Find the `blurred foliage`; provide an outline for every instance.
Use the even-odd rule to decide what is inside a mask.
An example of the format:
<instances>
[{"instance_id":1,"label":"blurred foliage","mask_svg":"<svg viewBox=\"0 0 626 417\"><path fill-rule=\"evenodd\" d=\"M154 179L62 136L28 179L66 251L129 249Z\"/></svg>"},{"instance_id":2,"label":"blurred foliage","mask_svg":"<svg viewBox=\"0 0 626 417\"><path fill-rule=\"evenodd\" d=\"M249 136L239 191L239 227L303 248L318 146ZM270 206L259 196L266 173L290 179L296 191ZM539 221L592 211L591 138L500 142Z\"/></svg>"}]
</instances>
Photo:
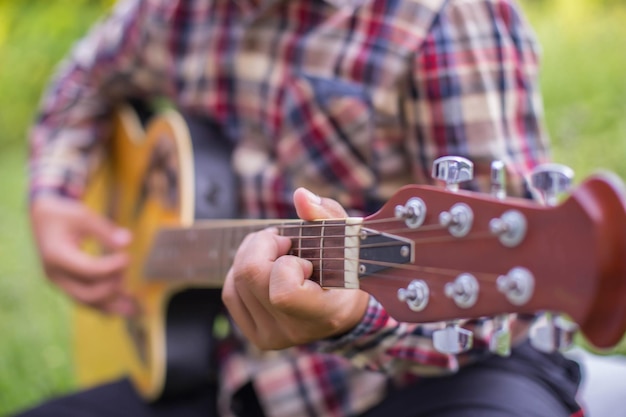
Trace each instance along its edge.
<instances>
[{"instance_id":1,"label":"blurred foliage","mask_svg":"<svg viewBox=\"0 0 626 417\"><path fill-rule=\"evenodd\" d=\"M56 64L88 27L111 6L112 0L0 0L0 176L3 187L0 196L0 335L0 416L69 390L74 386L70 345L69 308L68 301L49 285L42 276L30 236L25 207L25 162L26 156L25 137L42 91Z\"/></svg>"},{"instance_id":2,"label":"blurred foliage","mask_svg":"<svg viewBox=\"0 0 626 417\"><path fill-rule=\"evenodd\" d=\"M622 0L592 0L582 1L560 0L526 0L524 4L544 49L541 77L548 129L551 134L556 161L573 166L579 181L598 168L610 169L626 180L626 166L622 163L626 158L626 24L626 6Z\"/></svg>"},{"instance_id":3,"label":"blurred foliage","mask_svg":"<svg viewBox=\"0 0 626 417\"><path fill-rule=\"evenodd\" d=\"M9 145L24 141L25 130L33 116L34 108L39 99L43 87L50 76L51 70L69 48L71 44L83 34L91 24L111 6L112 0L0 0L0 109L0 150Z\"/></svg>"},{"instance_id":4,"label":"blurred foliage","mask_svg":"<svg viewBox=\"0 0 626 417\"><path fill-rule=\"evenodd\" d=\"M44 285L28 230L24 192L25 135L41 93L56 64L88 27L111 6L113 0L0 0L0 176L4 185L0 194L0 332L3 336L0 343L0 416L50 396L70 390L74 385L72 374L68 301L48 285ZM626 179L626 80L626 7L621 0L522 0L523 4L544 48L542 81L548 128L553 140L556 161L573 166L580 180L598 167L611 169Z\"/></svg>"}]
</instances>

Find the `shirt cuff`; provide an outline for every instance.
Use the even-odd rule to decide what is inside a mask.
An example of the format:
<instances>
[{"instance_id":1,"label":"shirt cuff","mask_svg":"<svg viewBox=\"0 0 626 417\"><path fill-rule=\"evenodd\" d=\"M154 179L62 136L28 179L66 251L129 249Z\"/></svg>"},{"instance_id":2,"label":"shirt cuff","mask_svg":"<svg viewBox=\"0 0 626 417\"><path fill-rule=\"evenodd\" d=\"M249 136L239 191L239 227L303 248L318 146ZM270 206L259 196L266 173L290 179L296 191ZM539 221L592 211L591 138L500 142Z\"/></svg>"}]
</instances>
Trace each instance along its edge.
<instances>
[{"instance_id":1,"label":"shirt cuff","mask_svg":"<svg viewBox=\"0 0 626 417\"><path fill-rule=\"evenodd\" d=\"M365 343L376 343L372 340L372 336L381 331L385 326L390 318L384 307L372 296L370 295L368 306L366 311L360 323L347 333L335 337L322 340L317 343L317 349L322 352L329 353L342 351L361 350L357 347ZM385 337L383 332L379 337Z\"/></svg>"}]
</instances>

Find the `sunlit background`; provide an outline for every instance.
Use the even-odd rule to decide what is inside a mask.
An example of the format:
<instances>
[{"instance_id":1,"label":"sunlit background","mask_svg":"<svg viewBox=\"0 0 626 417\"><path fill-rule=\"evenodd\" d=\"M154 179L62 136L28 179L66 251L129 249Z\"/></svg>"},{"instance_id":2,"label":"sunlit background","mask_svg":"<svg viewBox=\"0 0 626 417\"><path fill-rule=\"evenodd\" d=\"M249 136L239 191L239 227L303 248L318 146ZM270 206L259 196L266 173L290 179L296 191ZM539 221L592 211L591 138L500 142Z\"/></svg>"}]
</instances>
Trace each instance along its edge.
<instances>
[{"instance_id":1,"label":"sunlit background","mask_svg":"<svg viewBox=\"0 0 626 417\"><path fill-rule=\"evenodd\" d=\"M70 343L69 304L42 278L28 228L25 198L25 135L42 89L53 67L88 26L112 4L111 0L0 0L0 416L49 396L65 392L74 387ZM547 117L547 126L554 144L554 159L575 169L577 182L597 169L610 169L626 179L626 47L626 6L619 0L521 0L543 46L542 84Z\"/></svg>"}]
</instances>

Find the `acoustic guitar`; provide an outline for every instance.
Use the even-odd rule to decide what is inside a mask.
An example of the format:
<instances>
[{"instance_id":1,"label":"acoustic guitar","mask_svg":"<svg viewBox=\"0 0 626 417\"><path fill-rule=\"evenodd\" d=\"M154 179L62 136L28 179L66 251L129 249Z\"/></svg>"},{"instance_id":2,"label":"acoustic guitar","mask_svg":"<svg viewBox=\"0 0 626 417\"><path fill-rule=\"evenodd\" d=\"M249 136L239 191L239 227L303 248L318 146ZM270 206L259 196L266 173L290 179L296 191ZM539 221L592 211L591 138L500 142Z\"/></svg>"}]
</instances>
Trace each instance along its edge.
<instances>
[{"instance_id":1,"label":"acoustic guitar","mask_svg":"<svg viewBox=\"0 0 626 417\"><path fill-rule=\"evenodd\" d=\"M219 291L236 250L246 234L272 225L293 241L291 253L309 260L315 265L311 279L326 287L359 288L375 296L395 319L410 322L451 321L512 313L530 314L540 311L560 311L576 322L589 341L602 349L617 344L626 330L626 207L622 182L609 172L589 177L562 202L551 207L521 198L498 198L492 195L423 185L408 185L400 189L378 212L367 217L304 222L299 220L228 220L236 210L228 191L237 188L230 175L224 175L229 159L219 155L207 162L205 139L210 141L213 127L192 122L171 110L154 117L144 130L135 114L127 108L116 115L116 133L109 144L110 157L99 169L90 188L88 200L135 234L130 250L133 260L126 283L137 298L142 314L128 322L76 307L77 347L79 379L87 385L128 371L140 393L148 400L174 395L206 379L211 372L210 353L213 346L214 321L221 311ZM222 146L228 156L228 143L214 143L211 148ZM453 164L439 169L454 170Z\"/></svg>"}]
</instances>

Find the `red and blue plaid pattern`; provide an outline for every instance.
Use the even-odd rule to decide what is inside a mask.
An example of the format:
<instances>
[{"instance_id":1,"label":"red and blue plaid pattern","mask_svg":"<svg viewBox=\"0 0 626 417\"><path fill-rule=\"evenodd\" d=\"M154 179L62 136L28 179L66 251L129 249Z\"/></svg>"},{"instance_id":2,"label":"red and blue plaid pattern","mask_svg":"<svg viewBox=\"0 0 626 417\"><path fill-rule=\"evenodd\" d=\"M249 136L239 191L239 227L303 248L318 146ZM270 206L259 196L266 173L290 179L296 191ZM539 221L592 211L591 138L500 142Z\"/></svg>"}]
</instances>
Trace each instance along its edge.
<instances>
[{"instance_id":1,"label":"red and blue plaid pattern","mask_svg":"<svg viewBox=\"0 0 626 417\"><path fill-rule=\"evenodd\" d=\"M183 111L208 116L220 126L226 139L236 144L232 162L241 184L242 214L247 217L287 218L295 216L291 198L294 188L304 186L323 196L335 198L353 213L372 213L404 183L430 183L430 165L435 158L451 153L473 159L478 176L470 187L486 189L491 160L499 159L507 163L511 192L524 193L523 178L531 168L547 159L547 147L542 125L542 108L537 77L538 47L534 36L513 0L260 0L258 7L250 0L127 0L80 42L58 72L54 83L42 101L41 112L31 136L30 183L31 199L49 192L78 198L84 190L86 176L107 133L107 118L115 104L130 95L145 98L163 96ZM228 415L230 395L251 378L269 417L291 416L344 416L358 414L380 400L390 379L401 385L419 376L449 373L485 354L493 325L488 319L474 324L476 347L462 356L445 355L434 351L430 336L435 325L396 323L373 298L362 324L340 339L280 352L262 353L244 345L223 354L221 405L224 417Z\"/></svg>"}]
</instances>

